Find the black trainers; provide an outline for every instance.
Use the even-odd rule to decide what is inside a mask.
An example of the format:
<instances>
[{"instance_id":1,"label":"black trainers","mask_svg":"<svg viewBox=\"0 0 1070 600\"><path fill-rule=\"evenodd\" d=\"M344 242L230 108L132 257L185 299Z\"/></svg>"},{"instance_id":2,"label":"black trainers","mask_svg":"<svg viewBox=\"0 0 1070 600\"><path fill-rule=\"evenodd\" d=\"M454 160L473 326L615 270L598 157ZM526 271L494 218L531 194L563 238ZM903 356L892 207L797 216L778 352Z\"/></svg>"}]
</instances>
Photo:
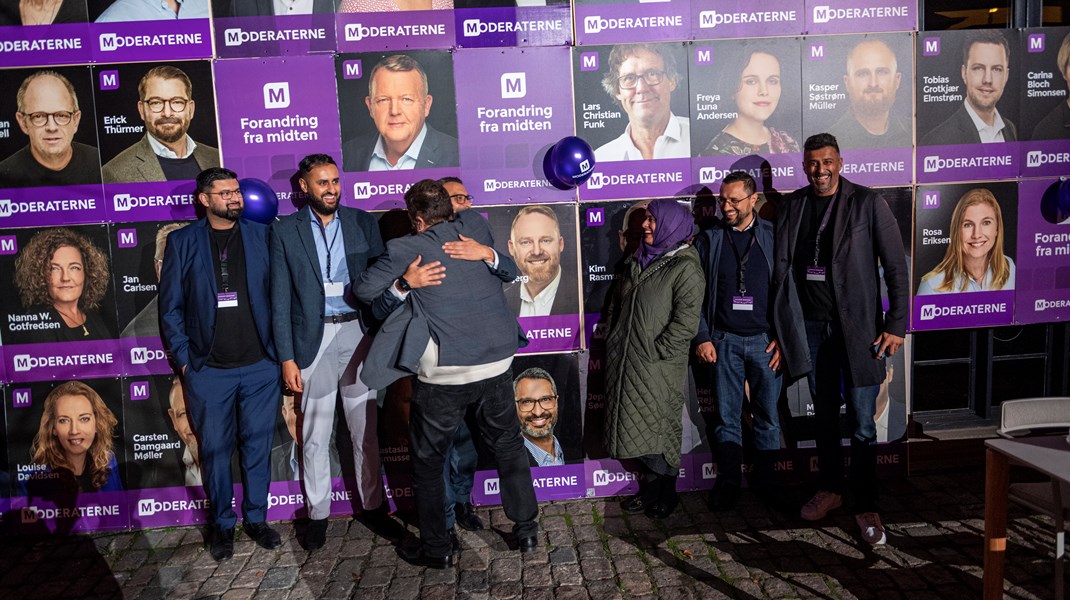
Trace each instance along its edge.
<instances>
[{"instance_id":1,"label":"black trainers","mask_svg":"<svg viewBox=\"0 0 1070 600\"><path fill-rule=\"evenodd\" d=\"M260 546L266 549L275 549L281 546L281 539L279 533L264 522L253 523L245 522L242 526L243 530Z\"/></svg>"}]
</instances>

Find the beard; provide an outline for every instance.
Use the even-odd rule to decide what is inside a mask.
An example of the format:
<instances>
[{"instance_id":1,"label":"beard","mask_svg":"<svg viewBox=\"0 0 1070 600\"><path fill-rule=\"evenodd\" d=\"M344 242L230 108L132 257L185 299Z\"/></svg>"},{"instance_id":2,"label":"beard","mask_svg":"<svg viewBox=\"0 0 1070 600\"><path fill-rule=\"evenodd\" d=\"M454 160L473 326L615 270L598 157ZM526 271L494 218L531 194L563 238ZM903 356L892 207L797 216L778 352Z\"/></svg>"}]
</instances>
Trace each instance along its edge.
<instances>
[{"instance_id":1,"label":"beard","mask_svg":"<svg viewBox=\"0 0 1070 600\"><path fill-rule=\"evenodd\" d=\"M151 123L146 122L146 128L151 135L158 140L165 143L173 143L179 141L185 136L188 129L188 122L176 117L162 117ZM160 129L160 125L178 125L178 127L173 129L168 129L169 133Z\"/></svg>"},{"instance_id":2,"label":"beard","mask_svg":"<svg viewBox=\"0 0 1070 600\"><path fill-rule=\"evenodd\" d=\"M209 209L212 214L218 217L231 221L237 221L240 217L243 211L242 205L237 207L226 207L218 209L215 207L210 207Z\"/></svg>"},{"instance_id":3,"label":"beard","mask_svg":"<svg viewBox=\"0 0 1070 600\"><path fill-rule=\"evenodd\" d=\"M894 103L894 96L890 96L886 94L881 94L880 96L874 97L863 95L858 102L853 105L854 109L858 114L866 116L880 116L888 113Z\"/></svg>"},{"instance_id":4,"label":"beard","mask_svg":"<svg viewBox=\"0 0 1070 600\"><path fill-rule=\"evenodd\" d=\"M536 428L531 425L531 421L535 420L534 416L526 418L521 422L521 427L522 431L527 437L535 439L543 439L553 436L554 427L557 421L556 414L552 418L548 419L547 425L541 428Z\"/></svg>"},{"instance_id":5,"label":"beard","mask_svg":"<svg viewBox=\"0 0 1070 600\"><path fill-rule=\"evenodd\" d=\"M337 211L340 205L340 198L336 199L336 201L333 205L329 205L320 198L309 195L308 198L308 202L316 213L326 216L333 214Z\"/></svg>"},{"instance_id":6,"label":"beard","mask_svg":"<svg viewBox=\"0 0 1070 600\"><path fill-rule=\"evenodd\" d=\"M547 253L539 255L530 255L524 260L523 274L527 276L529 282L539 284L545 284L551 282L557 275L560 269L560 256ZM540 264L531 264L531 259L540 260L547 259Z\"/></svg>"}]
</instances>

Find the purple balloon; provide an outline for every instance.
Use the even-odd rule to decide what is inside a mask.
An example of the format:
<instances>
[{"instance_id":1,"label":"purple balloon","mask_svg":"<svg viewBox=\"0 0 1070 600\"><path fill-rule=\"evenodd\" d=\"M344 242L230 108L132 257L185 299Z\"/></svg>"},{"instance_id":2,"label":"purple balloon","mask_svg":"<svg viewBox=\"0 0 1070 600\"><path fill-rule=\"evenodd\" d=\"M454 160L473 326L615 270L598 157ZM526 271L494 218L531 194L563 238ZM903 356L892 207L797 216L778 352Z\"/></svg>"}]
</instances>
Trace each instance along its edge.
<instances>
[{"instance_id":1,"label":"purple balloon","mask_svg":"<svg viewBox=\"0 0 1070 600\"><path fill-rule=\"evenodd\" d=\"M242 192L244 204L242 216L247 219L266 224L273 222L278 214L278 197L268 183L256 178L245 178L238 181Z\"/></svg>"},{"instance_id":2,"label":"purple balloon","mask_svg":"<svg viewBox=\"0 0 1070 600\"><path fill-rule=\"evenodd\" d=\"M554 176L559 181L570 187L578 186L588 179L592 175L595 162L594 154L590 145L580 137L574 136L567 136L558 141L551 149L549 162ZM548 177L553 184L554 178Z\"/></svg>"},{"instance_id":3,"label":"purple balloon","mask_svg":"<svg viewBox=\"0 0 1070 600\"><path fill-rule=\"evenodd\" d=\"M560 190L567 190L574 189L576 186L560 180L557 176L554 171L552 160L553 146L551 146L544 155L543 166L545 176L552 186Z\"/></svg>"}]
</instances>

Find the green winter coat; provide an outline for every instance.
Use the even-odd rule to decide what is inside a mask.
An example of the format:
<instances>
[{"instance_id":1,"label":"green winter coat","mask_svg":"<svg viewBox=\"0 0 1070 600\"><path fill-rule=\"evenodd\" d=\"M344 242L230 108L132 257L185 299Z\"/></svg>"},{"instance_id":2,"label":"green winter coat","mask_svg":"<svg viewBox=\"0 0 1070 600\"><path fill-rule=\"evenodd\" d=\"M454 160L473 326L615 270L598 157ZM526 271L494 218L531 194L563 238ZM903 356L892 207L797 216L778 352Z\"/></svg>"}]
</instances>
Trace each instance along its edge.
<instances>
[{"instance_id":1,"label":"green winter coat","mask_svg":"<svg viewBox=\"0 0 1070 600\"><path fill-rule=\"evenodd\" d=\"M694 247L684 246L660 256L644 270L634 258L629 259L625 272L611 300L607 322L606 351L606 387L607 409L605 436L606 448L611 456L618 459L633 458L645 455L663 455L669 466L678 467L680 463L682 427L681 423L689 348L697 330L706 281Z\"/></svg>"}]
</instances>

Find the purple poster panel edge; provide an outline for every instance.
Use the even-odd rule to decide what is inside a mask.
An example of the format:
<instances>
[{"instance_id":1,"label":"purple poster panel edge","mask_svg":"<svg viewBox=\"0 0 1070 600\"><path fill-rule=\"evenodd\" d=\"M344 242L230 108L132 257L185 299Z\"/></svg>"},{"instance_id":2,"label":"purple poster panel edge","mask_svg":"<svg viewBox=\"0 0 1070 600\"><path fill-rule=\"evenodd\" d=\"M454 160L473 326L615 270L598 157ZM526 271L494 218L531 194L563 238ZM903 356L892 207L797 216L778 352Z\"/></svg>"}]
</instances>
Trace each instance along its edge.
<instances>
[{"instance_id":1,"label":"purple poster panel edge","mask_svg":"<svg viewBox=\"0 0 1070 600\"><path fill-rule=\"evenodd\" d=\"M5 68L11 67L68 64L84 64L92 61L93 49L89 40L89 29L87 23L72 23L26 27L16 26L0 27L0 67Z\"/></svg>"},{"instance_id":2,"label":"purple poster panel edge","mask_svg":"<svg viewBox=\"0 0 1070 600\"><path fill-rule=\"evenodd\" d=\"M98 63L144 62L157 60L165 61L207 58L212 58L212 43L208 18L202 19L180 19L161 21L153 21L94 23L89 25L89 36L95 40L93 58Z\"/></svg>"},{"instance_id":3,"label":"purple poster panel edge","mask_svg":"<svg viewBox=\"0 0 1070 600\"><path fill-rule=\"evenodd\" d=\"M104 184L104 194L109 222L123 223L192 220L196 219L195 180L177 181Z\"/></svg>"},{"instance_id":4,"label":"purple poster panel edge","mask_svg":"<svg viewBox=\"0 0 1070 600\"><path fill-rule=\"evenodd\" d=\"M742 38L750 37L759 27L763 36L790 36L804 33L803 19L804 5L803 0L780 1L776 0L739 0L727 3L720 0L691 0L692 36L696 39L704 40Z\"/></svg>"},{"instance_id":5,"label":"purple poster panel edge","mask_svg":"<svg viewBox=\"0 0 1070 600\"><path fill-rule=\"evenodd\" d=\"M323 14L252 17L235 17L215 19L213 25L218 58L266 57L292 55L296 56L312 53L331 53L336 49L335 30L335 14Z\"/></svg>"},{"instance_id":6,"label":"purple poster panel edge","mask_svg":"<svg viewBox=\"0 0 1070 600\"><path fill-rule=\"evenodd\" d=\"M453 47L455 42L453 10L426 10L420 11L353 13L342 13L337 16L337 49L342 53L397 50L430 49L444 49Z\"/></svg>"},{"instance_id":7,"label":"purple poster panel edge","mask_svg":"<svg viewBox=\"0 0 1070 600\"><path fill-rule=\"evenodd\" d=\"M0 189L0 228L41 226L42 227L102 223L108 220L107 208L103 200L103 187L99 184L89 184L72 186Z\"/></svg>"},{"instance_id":8,"label":"purple poster panel edge","mask_svg":"<svg viewBox=\"0 0 1070 600\"><path fill-rule=\"evenodd\" d=\"M912 31L917 29L917 2L878 0L806 0L806 33L811 34L828 34Z\"/></svg>"},{"instance_id":9,"label":"purple poster panel edge","mask_svg":"<svg viewBox=\"0 0 1070 600\"><path fill-rule=\"evenodd\" d=\"M924 331L944 329L967 328L1007 325L1013 323L1015 290L985 291L935 294L914 297L911 325L911 331Z\"/></svg>"},{"instance_id":10,"label":"purple poster panel edge","mask_svg":"<svg viewBox=\"0 0 1070 600\"><path fill-rule=\"evenodd\" d=\"M1057 210L1060 206L1051 206L1053 200L1057 205L1070 204L1070 195L1062 202L1059 193L1070 189L1070 184L1061 179L1020 181L1018 198L1019 206L1018 225L1019 226L1015 299L1015 321L1022 323L1038 323L1064 321L1070 319L1070 236L1070 218L1059 221L1058 217L1070 210Z\"/></svg>"},{"instance_id":11,"label":"purple poster panel edge","mask_svg":"<svg viewBox=\"0 0 1070 600\"><path fill-rule=\"evenodd\" d=\"M692 38L690 2L679 0L670 3L662 2L647 4L577 4L573 6L576 32L576 45L582 45L687 40Z\"/></svg>"},{"instance_id":12,"label":"purple poster panel edge","mask_svg":"<svg viewBox=\"0 0 1070 600\"><path fill-rule=\"evenodd\" d=\"M568 5L554 6L506 7L455 10L456 44L460 47L520 47L543 46L567 46L571 44L572 30L571 12Z\"/></svg>"},{"instance_id":13,"label":"purple poster panel edge","mask_svg":"<svg viewBox=\"0 0 1070 600\"><path fill-rule=\"evenodd\" d=\"M117 359L119 344L116 340L29 344L7 346L4 356L5 366L12 382L44 381L51 379L68 379L114 377L121 375L121 363Z\"/></svg>"}]
</instances>

